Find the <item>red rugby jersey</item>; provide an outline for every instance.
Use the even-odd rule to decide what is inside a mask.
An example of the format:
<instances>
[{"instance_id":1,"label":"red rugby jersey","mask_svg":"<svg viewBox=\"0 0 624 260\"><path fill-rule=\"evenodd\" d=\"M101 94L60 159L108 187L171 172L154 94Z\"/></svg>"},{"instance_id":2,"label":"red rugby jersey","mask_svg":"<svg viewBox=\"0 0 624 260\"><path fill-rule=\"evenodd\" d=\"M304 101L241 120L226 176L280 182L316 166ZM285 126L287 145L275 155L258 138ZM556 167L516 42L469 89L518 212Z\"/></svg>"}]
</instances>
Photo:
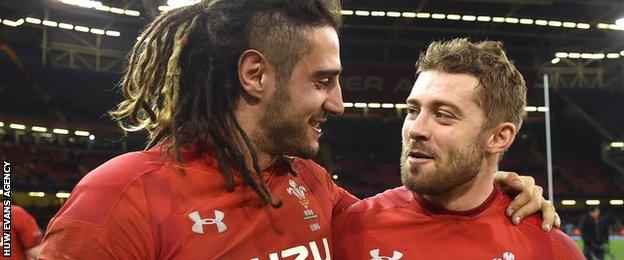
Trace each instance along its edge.
<instances>
[{"instance_id":1,"label":"red rugby jersey","mask_svg":"<svg viewBox=\"0 0 624 260\"><path fill-rule=\"evenodd\" d=\"M12 204L11 209L11 255L10 259L20 260L31 259L25 252L41 243L41 232L34 218L25 210L21 207ZM4 220L0 221L4 225Z\"/></svg>"},{"instance_id":2,"label":"red rugby jersey","mask_svg":"<svg viewBox=\"0 0 624 260\"><path fill-rule=\"evenodd\" d=\"M538 215L533 215L523 220L519 226L515 226L505 214L505 210L511 201L498 187L483 204L472 210L464 212L452 212L441 209L433 205L426 200L403 187L398 187L357 203L346 210L334 222L334 258L339 259L372 259L376 260L421 259L495 259L508 260L537 259L541 260L556 259L584 259L583 254L570 238L557 228L545 233L540 227L541 219Z\"/></svg>"},{"instance_id":3,"label":"red rugby jersey","mask_svg":"<svg viewBox=\"0 0 624 260\"><path fill-rule=\"evenodd\" d=\"M277 163L267 169L263 174L275 198L280 198L284 205L277 209L261 204L258 195L235 174L235 191L226 192L226 183L219 171L217 159L210 155L188 152L183 153L186 162L179 164L170 159L161 159L159 148L153 148L148 151L128 153L110 160L84 177L73 191L68 201L50 222L43 243L40 259L281 259L293 259L297 256L309 259L328 259L332 243L330 222L333 212L352 204L356 199L333 183L324 169L310 160L297 159L290 163L298 175L294 176L289 173L286 165Z\"/></svg>"}]
</instances>

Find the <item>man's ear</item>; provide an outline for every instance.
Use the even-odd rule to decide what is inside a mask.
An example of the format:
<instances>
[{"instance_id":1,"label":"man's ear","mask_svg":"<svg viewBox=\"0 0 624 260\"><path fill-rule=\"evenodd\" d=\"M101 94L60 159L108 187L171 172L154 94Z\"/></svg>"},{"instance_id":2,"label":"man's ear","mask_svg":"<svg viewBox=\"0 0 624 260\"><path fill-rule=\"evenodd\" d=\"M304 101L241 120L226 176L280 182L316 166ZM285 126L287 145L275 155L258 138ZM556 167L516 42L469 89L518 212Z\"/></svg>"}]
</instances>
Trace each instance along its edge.
<instances>
[{"instance_id":1,"label":"man's ear","mask_svg":"<svg viewBox=\"0 0 624 260\"><path fill-rule=\"evenodd\" d=\"M492 153L502 153L506 151L512 144L515 139L516 133L517 135L517 130L515 125L509 122L503 122L496 127L491 131L485 147L487 152Z\"/></svg>"},{"instance_id":2,"label":"man's ear","mask_svg":"<svg viewBox=\"0 0 624 260\"><path fill-rule=\"evenodd\" d=\"M273 81L271 76L266 73L272 73L272 68L263 54L256 50L250 49L243 52L239 58L238 63L238 75L241 85L247 94L255 98L261 99L264 93L266 93L267 88Z\"/></svg>"}]
</instances>

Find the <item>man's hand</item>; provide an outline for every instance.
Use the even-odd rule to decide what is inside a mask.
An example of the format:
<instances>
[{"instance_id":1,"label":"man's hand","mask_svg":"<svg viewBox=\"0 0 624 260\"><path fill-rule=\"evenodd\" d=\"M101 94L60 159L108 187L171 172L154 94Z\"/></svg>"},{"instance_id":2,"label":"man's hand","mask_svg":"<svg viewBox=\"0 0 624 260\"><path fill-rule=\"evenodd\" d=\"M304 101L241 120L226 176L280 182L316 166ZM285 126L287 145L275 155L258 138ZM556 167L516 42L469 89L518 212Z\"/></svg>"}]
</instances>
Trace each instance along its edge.
<instances>
[{"instance_id":1,"label":"man's hand","mask_svg":"<svg viewBox=\"0 0 624 260\"><path fill-rule=\"evenodd\" d=\"M561 219L556 212L554 206L543 198L543 189L541 186L535 185L535 179L529 176L520 176L513 172L507 172L499 171L494 174L494 182L500 186L509 194L518 194L510 204L506 212L507 216L510 217L515 225L519 224L523 218L541 210L543 219L541 226L543 230L550 231L553 225L560 228Z\"/></svg>"},{"instance_id":2,"label":"man's hand","mask_svg":"<svg viewBox=\"0 0 624 260\"><path fill-rule=\"evenodd\" d=\"M27 250L27 254L33 259L38 259L38 256L41 250L41 244L38 245L33 247Z\"/></svg>"}]
</instances>

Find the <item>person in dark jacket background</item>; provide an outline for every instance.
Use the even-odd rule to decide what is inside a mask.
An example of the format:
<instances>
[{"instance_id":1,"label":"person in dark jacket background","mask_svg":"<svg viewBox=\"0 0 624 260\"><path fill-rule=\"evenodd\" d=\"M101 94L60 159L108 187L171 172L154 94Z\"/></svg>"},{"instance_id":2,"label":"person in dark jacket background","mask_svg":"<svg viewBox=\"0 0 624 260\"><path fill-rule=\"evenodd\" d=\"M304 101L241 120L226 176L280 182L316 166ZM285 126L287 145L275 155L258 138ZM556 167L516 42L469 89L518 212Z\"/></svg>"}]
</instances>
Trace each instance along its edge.
<instances>
[{"instance_id":1,"label":"person in dark jacket background","mask_svg":"<svg viewBox=\"0 0 624 260\"><path fill-rule=\"evenodd\" d=\"M581 223L581 233L584 244L584 253L587 259L604 259L605 249L609 242L608 224L607 219L600 216L600 207L591 207L589 211L588 215L584 217Z\"/></svg>"}]
</instances>

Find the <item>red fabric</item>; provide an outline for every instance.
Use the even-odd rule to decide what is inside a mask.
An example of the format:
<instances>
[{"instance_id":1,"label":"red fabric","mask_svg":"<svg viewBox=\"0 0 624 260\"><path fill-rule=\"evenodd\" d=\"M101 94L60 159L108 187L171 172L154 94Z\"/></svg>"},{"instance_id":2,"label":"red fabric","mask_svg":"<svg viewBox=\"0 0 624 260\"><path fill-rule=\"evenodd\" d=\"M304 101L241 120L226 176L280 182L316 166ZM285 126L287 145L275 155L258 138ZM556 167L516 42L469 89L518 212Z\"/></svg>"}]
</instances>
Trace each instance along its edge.
<instances>
[{"instance_id":1,"label":"red fabric","mask_svg":"<svg viewBox=\"0 0 624 260\"><path fill-rule=\"evenodd\" d=\"M21 207L11 205L11 259L16 260L21 260L28 259L27 256L26 251L40 244L41 242L41 232L34 218L26 211Z\"/></svg>"},{"instance_id":2,"label":"red fabric","mask_svg":"<svg viewBox=\"0 0 624 260\"><path fill-rule=\"evenodd\" d=\"M331 212L341 201L355 199L333 183L324 169L310 160L297 159L290 164L299 173L296 177L290 174L284 164L277 163L266 170L264 176L274 197L283 201L283 207L275 209L261 204L258 195L249 187L244 186L236 173L234 180L235 190L227 193L225 179L218 170L218 162L211 155L184 154L185 163L179 164L169 159L161 159L159 149L152 149L146 152L132 152L113 159L88 174L76 187L68 201L50 222L43 244L40 259L265 259L276 256L280 258L305 254L325 259L330 249L331 241L330 215L322 209L327 208ZM305 204L316 217L304 219ZM225 228L219 232L217 215L223 213L221 222ZM297 191L305 194L305 200L300 201L295 195ZM311 229L312 224L318 224L319 230ZM296 187L290 190L291 181Z\"/></svg>"},{"instance_id":3,"label":"red fabric","mask_svg":"<svg viewBox=\"0 0 624 260\"><path fill-rule=\"evenodd\" d=\"M334 259L343 259L379 259L546 259L584 259L583 254L567 235L556 229L546 232L542 231L540 226L541 218L537 215L533 215L524 220L519 226L514 226L505 214L505 210L511 201L499 188L480 206L468 212L453 212L433 207L422 198L403 187L399 187L359 202L349 208L334 221Z\"/></svg>"}]
</instances>

